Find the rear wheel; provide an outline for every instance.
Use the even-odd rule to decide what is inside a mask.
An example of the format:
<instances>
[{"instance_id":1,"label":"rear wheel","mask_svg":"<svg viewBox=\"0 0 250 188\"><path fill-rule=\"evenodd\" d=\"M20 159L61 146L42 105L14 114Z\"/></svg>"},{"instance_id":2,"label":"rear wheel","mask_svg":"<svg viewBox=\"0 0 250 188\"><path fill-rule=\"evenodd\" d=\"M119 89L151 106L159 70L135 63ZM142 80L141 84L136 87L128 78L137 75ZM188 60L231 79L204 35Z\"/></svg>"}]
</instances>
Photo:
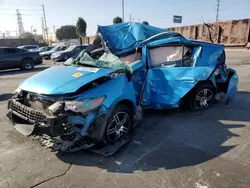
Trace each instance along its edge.
<instances>
[{"instance_id":1,"label":"rear wheel","mask_svg":"<svg viewBox=\"0 0 250 188\"><path fill-rule=\"evenodd\" d=\"M103 142L104 144L115 143L125 138L128 134L131 128L132 120L132 115L128 107L122 104L119 104L115 109L108 119L108 123L107 123L103 137Z\"/></svg>"},{"instance_id":2,"label":"rear wheel","mask_svg":"<svg viewBox=\"0 0 250 188\"><path fill-rule=\"evenodd\" d=\"M203 83L205 84L201 84L192 91L194 92L191 92L189 97L188 98L188 102L190 110L195 111L202 110L200 109L205 109L209 108L212 104L214 99L215 94L215 90L214 89L211 85L212 84Z\"/></svg>"},{"instance_id":3,"label":"rear wheel","mask_svg":"<svg viewBox=\"0 0 250 188\"><path fill-rule=\"evenodd\" d=\"M21 70L32 70L34 67L34 61L30 58L26 58L28 59L24 59L21 64Z\"/></svg>"}]
</instances>

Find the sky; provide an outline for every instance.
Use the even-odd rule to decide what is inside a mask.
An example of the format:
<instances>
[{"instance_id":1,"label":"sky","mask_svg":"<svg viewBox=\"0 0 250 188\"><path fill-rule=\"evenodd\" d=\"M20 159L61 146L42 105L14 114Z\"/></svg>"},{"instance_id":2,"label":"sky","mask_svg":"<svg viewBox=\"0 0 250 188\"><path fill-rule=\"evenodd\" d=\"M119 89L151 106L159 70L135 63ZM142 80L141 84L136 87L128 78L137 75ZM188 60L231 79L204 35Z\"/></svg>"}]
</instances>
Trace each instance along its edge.
<instances>
[{"instance_id":1,"label":"sky","mask_svg":"<svg viewBox=\"0 0 250 188\"><path fill-rule=\"evenodd\" d=\"M5 32L6 30L10 31L11 35L16 35L17 25L16 9L18 9L22 16L22 19L25 31L31 31L31 27L41 34L41 18L43 14L41 5L44 5L46 14L47 25L49 29L49 33L53 31L53 27L58 28L63 25L75 25L78 17L83 17L87 23L87 35L93 35L96 33L97 25L110 25L115 16L122 16L122 0L35 0L0 0L0 31ZM216 18L216 0L124 0L125 4L125 21L130 21L130 14L133 21L140 22L145 20L149 22L150 25L163 28L203 23L203 19L206 22L214 22ZM250 0L220 0L220 5L219 20L223 21L228 20L247 18L250 18ZM183 16L183 20L182 24L173 24L173 15L178 15Z\"/></svg>"}]
</instances>

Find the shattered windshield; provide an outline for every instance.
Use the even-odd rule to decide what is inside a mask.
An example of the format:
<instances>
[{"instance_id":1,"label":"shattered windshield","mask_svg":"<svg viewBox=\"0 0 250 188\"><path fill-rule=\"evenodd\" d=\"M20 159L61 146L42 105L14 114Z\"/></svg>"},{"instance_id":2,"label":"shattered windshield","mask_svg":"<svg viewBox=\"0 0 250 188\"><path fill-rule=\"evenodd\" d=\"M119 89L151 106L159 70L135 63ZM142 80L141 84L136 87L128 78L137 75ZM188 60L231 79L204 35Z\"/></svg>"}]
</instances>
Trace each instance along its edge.
<instances>
[{"instance_id":1,"label":"shattered windshield","mask_svg":"<svg viewBox=\"0 0 250 188\"><path fill-rule=\"evenodd\" d=\"M116 71L127 72L125 71L131 72L131 68L124 63L116 56L111 53L105 53L98 59L93 59L88 53L84 51L85 52L80 53L78 57L72 62L73 65L80 66L91 67L106 68L110 68L118 70Z\"/></svg>"}]
</instances>

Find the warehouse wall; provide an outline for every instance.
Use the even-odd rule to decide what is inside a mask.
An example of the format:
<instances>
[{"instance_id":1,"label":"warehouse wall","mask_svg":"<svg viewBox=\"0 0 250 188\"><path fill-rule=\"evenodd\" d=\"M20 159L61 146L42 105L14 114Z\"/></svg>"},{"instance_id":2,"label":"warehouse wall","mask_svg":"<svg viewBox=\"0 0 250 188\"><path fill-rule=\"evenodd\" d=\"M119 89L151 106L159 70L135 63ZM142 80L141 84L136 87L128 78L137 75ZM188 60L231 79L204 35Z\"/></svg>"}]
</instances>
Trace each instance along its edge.
<instances>
[{"instance_id":1,"label":"warehouse wall","mask_svg":"<svg viewBox=\"0 0 250 188\"><path fill-rule=\"evenodd\" d=\"M241 20L234 20L222 22L213 23L209 23L207 27L205 24L202 24L194 25L179 27L167 28L167 30L169 30L177 32L181 34L186 37L191 38L198 40L211 42L209 35L209 33L208 26L209 26L211 34L212 41L216 43L221 43L227 45L243 45L245 46L249 42L250 19L243 19Z\"/></svg>"}]
</instances>

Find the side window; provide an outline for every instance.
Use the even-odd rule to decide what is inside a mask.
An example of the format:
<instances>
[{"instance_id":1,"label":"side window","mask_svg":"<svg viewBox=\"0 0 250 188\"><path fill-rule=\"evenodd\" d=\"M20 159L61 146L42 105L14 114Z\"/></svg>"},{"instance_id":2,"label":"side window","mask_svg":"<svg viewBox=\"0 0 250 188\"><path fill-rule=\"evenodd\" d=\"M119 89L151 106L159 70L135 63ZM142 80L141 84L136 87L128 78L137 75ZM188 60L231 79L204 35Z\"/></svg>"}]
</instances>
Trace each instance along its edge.
<instances>
[{"instance_id":1,"label":"side window","mask_svg":"<svg viewBox=\"0 0 250 188\"><path fill-rule=\"evenodd\" d=\"M8 55L9 54L15 54L16 53L15 49L11 48L7 48L5 49L4 50L4 54Z\"/></svg>"},{"instance_id":2,"label":"side window","mask_svg":"<svg viewBox=\"0 0 250 188\"><path fill-rule=\"evenodd\" d=\"M4 54L4 49L2 48L0 48L0 56Z\"/></svg>"},{"instance_id":3,"label":"side window","mask_svg":"<svg viewBox=\"0 0 250 188\"><path fill-rule=\"evenodd\" d=\"M18 48L14 49L15 51L15 53L22 53L27 52L27 50L19 49Z\"/></svg>"},{"instance_id":4,"label":"side window","mask_svg":"<svg viewBox=\"0 0 250 188\"><path fill-rule=\"evenodd\" d=\"M193 65L192 54L192 49L193 48L180 45L178 46L175 45L171 46L165 46L153 48L150 49L150 53L151 61L153 67L160 67L158 66L167 67L189 67Z\"/></svg>"},{"instance_id":5,"label":"side window","mask_svg":"<svg viewBox=\"0 0 250 188\"><path fill-rule=\"evenodd\" d=\"M120 60L124 62L125 64L129 65L134 62L140 60L141 60L141 52L139 52L131 54L121 57L120 56Z\"/></svg>"}]
</instances>

